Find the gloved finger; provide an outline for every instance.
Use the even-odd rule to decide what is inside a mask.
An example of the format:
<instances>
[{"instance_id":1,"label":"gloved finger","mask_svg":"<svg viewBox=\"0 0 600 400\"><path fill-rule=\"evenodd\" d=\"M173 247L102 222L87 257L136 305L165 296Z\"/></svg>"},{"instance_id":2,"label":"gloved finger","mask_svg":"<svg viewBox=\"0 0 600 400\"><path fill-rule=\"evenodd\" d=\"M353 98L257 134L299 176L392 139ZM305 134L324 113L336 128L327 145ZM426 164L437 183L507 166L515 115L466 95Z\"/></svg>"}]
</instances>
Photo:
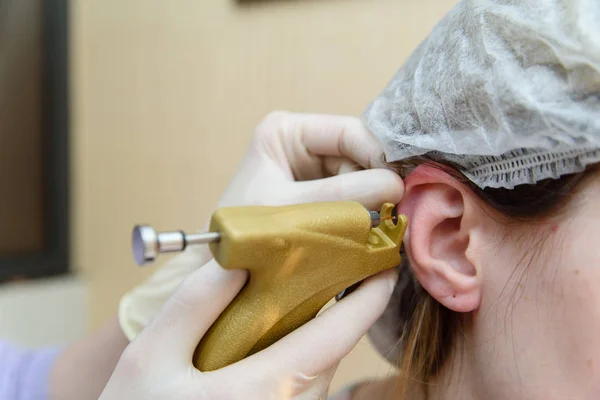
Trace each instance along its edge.
<instances>
[{"instance_id":1,"label":"gloved finger","mask_svg":"<svg viewBox=\"0 0 600 400\"><path fill-rule=\"evenodd\" d=\"M318 180L299 182L292 184L294 198L301 202L340 201L347 200L358 201L366 207L375 210L384 203L389 202L398 205L404 194L404 184L401 178L392 171L384 169L372 169L353 172Z\"/></svg>"},{"instance_id":2,"label":"gloved finger","mask_svg":"<svg viewBox=\"0 0 600 400\"><path fill-rule=\"evenodd\" d=\"M283 385L280 395L276 399L327 399L330 384L339 364L338 363L315 376L308 376L300 372L295 372L287 378L284 377L283 382L288 381L288 383Z\"/></svg>"},{"instance_id":3,"label":"gloved finger","mask_svg":"<svg viewBox=\"0 0 600 400\"><path fill-rule=\"evenodd\" d=\"M242 270L225 270L213 259L208 263L187 277L167 301L156 317L150 324L138 337L139 342L149 345L153 350L152 357L159 363L190 363L190 358L201 339L220 314L233 299L243 286L247 277L247 272Z\"/></svg>"},{"instance_id":4,"label":"gloved finger","mask_svg":"<svg viewBox=\"0 0 600 400\"><path fill-rule=\"evenodd\" d=\"M263 394L256 397L262 399L266 398L279 399L326 399L330 384L339 365L338 362L317 375L307 375L299 371L288 371L284 374L271 375L264 369L248 372L248 366L244 364L240 367L240 362L223 369L202 374L204 379L199 383L211 385L215 381L219 387L214 391L222 393L226 390L228 395L223 398L234 399L249 398L249 393L258 391ZM224 389L218 382L229 382L231 375L235 377L236 386L229 385ZM265 397L265 393L272 395Z\"/></svg>"},{"instance_id":5,"label":"gloved finger","mask_svg":"<svg viewBox=\"0 0 600 400\"><path fill-rule=\"evenodd\" d=\"M391 269L369 278L354 292L306 324L266 349L228 368L234 368L252 374L253 370L260 374L266 374L275 378L287 376L292 373L300 372L308 376L315 376L320 374L339 363L355 346L377 319L381 316L387 305L394 288L397 277L396 269Z\"/></svg>"},{"instance_id":6,"label":"gloved finger","mask_svg":"<svg viewBox=\"0 0 600 400\"><path fill-rule=\"evenodd\" d=\"M307 152L320 156L332 156L345 157L356 162L364 168L373 168L382 156L383 152L377 140L369 131L359 118L347 116L336 116L316 114L288 114L283 132L290 134L298 133L301 139L300 143ZM299 151L303 149L293 149Z\"/></svg>"},{"instance_id":7,"label":"gloved finger","mask_svg":"<svg viewBox=\"0 0 600 400\"><path fill-rule=\"evenodd\" d=\"M312 383L311 388L313 393L318 394L315 398L328 399L327 395L329 392L330 384L334 377L339 365L339 361L324 371L320 373Z\"/></svg>"},{"instance_id":8,"label":"gloved finger","mask_svg":"<svg viewBox=\"0 0 600 400\"><path fill-rule=\"evenodd\" d=\"M207 263L213 256L206 247L194 247L189 249L175 257L162 266L140 285L136 287L123 296L119 304L119 320L121 328L128 339L133 340L152 320L158 313L164 304L185 278L193 272Z\"/></svg>"},{"instance_id":9,"label":"gloved finger","mask_svg":"<svg viewBox=\"0 0 600 400\"><path fill-rule=\"evenodd\" d=\"M323 165L328 175L328 176L332 176L362 170L359 164L346 158L342 157L326 157L323 161Z\"/></svg>"},{"instance_id":10,"label":"gloved finger","mask_svg":"<svg viewBox=\"0 0 600 400\"><path fill-rule=\"evenodd\" d=\"M355 162L363 168L383 167L382 159L383 151L378 141L369 131L359 118L347 116L339 116L282 112L275 112L266 117L258 126L251 147L258 154L267 154L273 161L297 180L306 180L323 178L322 157L343 157Z\"/></svg>"}]
</instances>

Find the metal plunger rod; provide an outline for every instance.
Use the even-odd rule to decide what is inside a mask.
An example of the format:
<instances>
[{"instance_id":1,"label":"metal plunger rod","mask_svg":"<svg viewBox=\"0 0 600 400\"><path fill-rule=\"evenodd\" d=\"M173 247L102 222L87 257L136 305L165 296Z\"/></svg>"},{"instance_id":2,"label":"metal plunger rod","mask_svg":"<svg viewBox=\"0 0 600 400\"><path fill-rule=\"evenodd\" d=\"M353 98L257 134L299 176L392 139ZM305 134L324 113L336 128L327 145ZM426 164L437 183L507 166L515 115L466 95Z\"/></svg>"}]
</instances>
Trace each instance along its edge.
<instances>
[{"instance_id":1,"label":"metal plunger rod","mask_svg":"<svg viewBox=\"0 0 600 400\"><path fill-rule=\"evenodd\" d=\"M214 232L187 234L181 231L166 232L158 233L151 227L146 225L137 225L132 232L132 245L134 257L137 264L141 265L149 263L155 260L159 253L179 252L184 250L189 245L199 245L206 244L220 240L220 234Z\"/></svg>"},{"instance_id":2,"label":"metal plunger rod","mask_svg":"<svg viewBox=\"0 0 600 400\"><path fill-rule=\"evenodd\" d=\"M220 234L216 232L207 232L205 233L184 234L187 245L196 245L207 244L218 241L220 238Z\"/></svg>"},{"instance_id":3,"label":"metal plunger rod","mask_svg":"<svg viewBox=\"0 0 600 400\"><path fill-rule=\"evenodd\" d=\"M141 265L153 262L160 253L179 252L184 250L189 245L203 245L218 241L220 238L220 234L216 232L197 233L187 234L181 231L177 231L157 233L152 227L145 225L137 225L132 232L132 245L134 257L137 264ZM371 218L371 227L377 227L383 220L377 211L368 211ZM393 221L398 219L394 214L390 219Z\"/></svg>"}]
</instances>

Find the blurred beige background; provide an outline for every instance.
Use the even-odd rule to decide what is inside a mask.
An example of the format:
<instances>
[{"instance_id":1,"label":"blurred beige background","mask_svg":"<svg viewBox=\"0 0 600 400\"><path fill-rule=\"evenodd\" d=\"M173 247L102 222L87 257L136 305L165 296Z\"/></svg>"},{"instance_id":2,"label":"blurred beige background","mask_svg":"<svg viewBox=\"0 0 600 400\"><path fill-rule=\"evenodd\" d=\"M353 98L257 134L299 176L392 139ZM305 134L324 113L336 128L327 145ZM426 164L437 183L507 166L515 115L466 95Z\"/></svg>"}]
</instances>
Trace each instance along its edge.
<instances>
[{"instance_id":1,"label":"blurred beige background","mask_svg":"<svg viewBox=\"0 0 600 400\"><path fill-rule=\"evenodd\" d=\"M115 313L120 295L152 272L135 268L129 249L130 231L134 223L147 222L160 229L197 229L207 217L234 172L257 123L272 109L359 115L371 99L386 85L395 71L441 17L451 8L455 0L323 0L269 1L239 4L231 0L129 0L105 0L101 1L71 1L72 128L73 232L74 264L88 289L89 330L98 326ZM368 375L389 373L391 368L375 355L365 340L341 366L333 386Z\"/></svg>"}]
</instances>

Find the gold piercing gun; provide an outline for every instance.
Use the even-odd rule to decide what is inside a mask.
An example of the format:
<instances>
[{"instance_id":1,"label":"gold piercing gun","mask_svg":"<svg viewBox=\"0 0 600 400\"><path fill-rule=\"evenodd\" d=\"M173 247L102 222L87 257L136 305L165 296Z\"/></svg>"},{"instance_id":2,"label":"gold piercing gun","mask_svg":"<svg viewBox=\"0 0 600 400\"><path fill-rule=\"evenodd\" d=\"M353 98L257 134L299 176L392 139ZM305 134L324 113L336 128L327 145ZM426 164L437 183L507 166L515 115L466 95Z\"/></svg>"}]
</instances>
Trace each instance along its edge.
<instances>
[{"instance_id":1,"label":"gold piercing gun","mask_svg":"<svg viewBox=\"0 0 600 400\"><path fill-rule=\"evenodd\" d=\"M160 253L181 252L189 246L208 245L216 261L225 269L245 269L249 271L249 278L244 287L208 331L199 344L193 357L194 365L201 371L210 371L225 367L264 349L315 317L322 308L334 297L338 300L354 289L365 279L379 272L398 266L401 262L400 246L407 227L407 217L395 214L395 205L388 203L383 205L380 212L366 210L359 202L339 201L280 206L248 206L217 209L212 216L209 231L205 233L189 234L179 231L159 233L147 225L139 225L134 228L132 236L132 249L138 266L152 262Z\"/></svg>"}]
</instances>

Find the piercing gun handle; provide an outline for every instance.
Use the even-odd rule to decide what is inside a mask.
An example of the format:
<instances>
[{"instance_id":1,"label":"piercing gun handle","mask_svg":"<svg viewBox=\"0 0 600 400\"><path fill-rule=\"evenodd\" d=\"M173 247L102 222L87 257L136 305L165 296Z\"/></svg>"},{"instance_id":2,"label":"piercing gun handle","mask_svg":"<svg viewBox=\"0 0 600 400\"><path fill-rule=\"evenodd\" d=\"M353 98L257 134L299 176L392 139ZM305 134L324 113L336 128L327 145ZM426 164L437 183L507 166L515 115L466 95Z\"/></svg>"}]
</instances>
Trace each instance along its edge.
<instances>
[{"instance_id":1,"label":"piercing gun handle","mask_svg":"<svg viewBox=\"0 0 600 400\"><path fill-rule=\"evenodd\" d=\"M186 235L181 232L171 232L166 237L155 233L151 228L140 226L133 231L135 261L151 262L160 252L181 251L189 245L207 243L217 262L225 269L245 269L249 271L249 279L241 291L219 317L202 339L193 356L194 365L201 371L212 371L239 361L267 347L315 317L320 310L333 298L372 275L400 264L400 245L408 224L405 215L396 216L394 204L384 204L379 213L369 212L358 202L341 201L283 206L256 206L224 208L213 213L208 234ZM135 245L136 241L153 245Z\"/></svg>"}]
</instances>

